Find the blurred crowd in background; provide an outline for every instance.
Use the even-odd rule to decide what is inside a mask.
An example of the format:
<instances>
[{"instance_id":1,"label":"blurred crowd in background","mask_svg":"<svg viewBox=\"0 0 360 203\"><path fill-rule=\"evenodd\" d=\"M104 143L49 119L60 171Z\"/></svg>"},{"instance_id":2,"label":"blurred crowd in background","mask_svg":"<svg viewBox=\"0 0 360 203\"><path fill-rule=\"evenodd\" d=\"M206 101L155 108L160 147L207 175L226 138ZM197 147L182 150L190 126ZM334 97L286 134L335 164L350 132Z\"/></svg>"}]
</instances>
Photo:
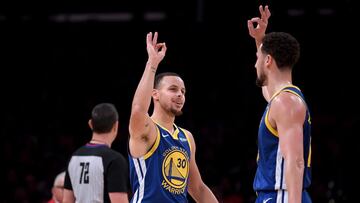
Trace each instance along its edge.
<instances>
[{"instance_id":1,"label":"blurred crowd in background","mask_svg":"<svg viewBox=\"0 0 360 203\"><path fill-rule=\"evenodd\" d=\"M65 169L68 160L75 149L89 141L91 132L87 125L92 107L101 102L110 102L115 104L120 114L119 135L112 148L127 156L128 124L132 98L146 62L145 36L148 31L159 31L159 41L165 41L169 50L157 72L174 71L183 77L187 89L184 113L176 122L179 126L189 129L193 133L197 146L197 162L204 181L214 192L220 201L226 203L241 203L254 202L256 196L251 187L256 168L257 142L257 129L266 103L261 94L261 89L255 86L255 43L247 34L246 20L258 14L258 7L261 3L270 5L272 13L268 31L285 31L294 35L301 44L300 62L295 66L293 83L302 89L312 113L312 154L313 182L309 192L314 202L351 202L354 168L355 145L353 141L359 119L356 114L355 85L355 53L350 51L356 39L351 30L351 20L355 13L351 1L319 1L315 2L297 1L292 2L280 1L239 3L222 1L215 3L202 0L171 3L164 1L140 4L111 1L86 5L56 2L43 11L30 5L27 9L18 9L14 6L0 8L1 86L0 147L1 151L3 194L0 202L9 203L45 202L51 198L51 189L55 176Z\"/></svg>"}]
</instances>

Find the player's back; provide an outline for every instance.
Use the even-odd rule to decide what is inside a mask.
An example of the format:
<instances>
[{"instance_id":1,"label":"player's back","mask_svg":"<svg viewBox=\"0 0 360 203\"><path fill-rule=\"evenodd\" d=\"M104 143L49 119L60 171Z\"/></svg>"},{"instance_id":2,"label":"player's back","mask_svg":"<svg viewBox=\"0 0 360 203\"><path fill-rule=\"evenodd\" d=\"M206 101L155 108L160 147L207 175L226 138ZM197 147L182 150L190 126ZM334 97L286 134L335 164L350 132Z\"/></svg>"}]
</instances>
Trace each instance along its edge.
<instances>
[{"instance_id":1,"label":"player's back","mask_svg":"<svg viewBox=\"0 0 360 203\"><path fill-rule=\"evenodd\" d=\"M126 163L125 158L119 153L111 149L105 144L93 144L89 143L80 148L75 152L73 154L67 168L68 176L71 180L66 181L66 188L73 190L77 202L90 202L94 203L111 202L108 194L109 185L108 187L110 177L111 178L122 178L114 175L109 168L114 163ZM122 167L128 167L126 165Z\"/></svg>"}]
</instances>

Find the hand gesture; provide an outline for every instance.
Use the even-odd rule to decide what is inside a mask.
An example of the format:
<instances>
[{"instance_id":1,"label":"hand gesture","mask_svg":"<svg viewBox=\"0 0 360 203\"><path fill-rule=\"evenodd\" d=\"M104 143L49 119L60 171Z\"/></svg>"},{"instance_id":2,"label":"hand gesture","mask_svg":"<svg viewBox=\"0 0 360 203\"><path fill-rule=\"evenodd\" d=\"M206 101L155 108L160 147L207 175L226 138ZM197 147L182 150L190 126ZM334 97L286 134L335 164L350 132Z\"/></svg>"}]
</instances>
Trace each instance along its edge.
<instances>
[{"instance_id":1,"label":"hand gesture","mask_svg":"<svg viewBox=\"0 0 360 203\"><path fill-rule=\"evenodd\" d=\"M249 19L247 23L248 25L249 35L254 38L257 42L260 42L265 35L266 29L268 24L268 20L271 15L270 11L267 5L266 5L264 10L262 5L258 7L261 15L261 18L257 17L255 17L250 20ZM254 28L254 23L257 23L257 26L255 27Z\"/></svg>"},{"instance_id":2,"label":"hand gesture","mask_svg":"<svg viewBox=\"0 0 360 203\"><path fill-rule=\"evenodd\" d=\"M151 63L152 66L157 68L157 67L159 64L163 59L165 55L167 48L165 44L166 43L157 43L158 34L159 33L155 32L154 37L151 31L150 33L147 34L146 38L148 57L148 63Z\"/></svg>"}]
</instances>

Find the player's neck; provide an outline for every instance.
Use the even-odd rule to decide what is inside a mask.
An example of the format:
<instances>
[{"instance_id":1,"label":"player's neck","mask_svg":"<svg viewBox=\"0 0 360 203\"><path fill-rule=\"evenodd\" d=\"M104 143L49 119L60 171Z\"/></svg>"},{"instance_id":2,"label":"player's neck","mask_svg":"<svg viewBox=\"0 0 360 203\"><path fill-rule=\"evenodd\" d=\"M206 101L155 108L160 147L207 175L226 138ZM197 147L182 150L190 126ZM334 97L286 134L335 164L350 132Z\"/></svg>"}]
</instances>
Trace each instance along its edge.
<instances>
[{"instance_id":1,"label":"player's neck","mask_svg":"<svg viewBox=\"0 0 360 203\"><path fill-rule=\"evenodd\" d=\"M283 82L281 83L271 84L270 83L268 87L270 99L274 97L272 96L276 94L284 88L293 84L290 82Z\"/></svg>"},{"instance_id":2,"label":"player's neck","mask_svg":"<svg viewBox=\"0 0 360 203\"><path fill-rule=\"evenodd\" d=\"M268 86L269 96L271 97L275 94L282 89L287 86L292 85L292 83L291 72L285 72L282 74L278 74L268 78Z\"/></svg>"},{"instance_id":3,"label":"player's neck","mask_svg":"<svg viewBox=\"0 0 360 203\"><path fill-rule=\"evenodd\" d=\"M154 110L153 116L152 114L151 118L160 125L165 128L170 132L172 133L174 130L174 126L175 116L168 115L170 114L155 112Z\"/></svg>"},{"instance_id":4,"label":"player's neck","mask_svg":"<svg viewBox=\"0 0 360 203\"><path fill-rule=\"evenodd\" d=\"M93 133L92 139L90 141L91 144L104 144L110 147L111 145L111 141L110 143L109 139L107 139L108 135L103 135L105 134L100 135L96 133Z\"/></svg>"}]
</instances>

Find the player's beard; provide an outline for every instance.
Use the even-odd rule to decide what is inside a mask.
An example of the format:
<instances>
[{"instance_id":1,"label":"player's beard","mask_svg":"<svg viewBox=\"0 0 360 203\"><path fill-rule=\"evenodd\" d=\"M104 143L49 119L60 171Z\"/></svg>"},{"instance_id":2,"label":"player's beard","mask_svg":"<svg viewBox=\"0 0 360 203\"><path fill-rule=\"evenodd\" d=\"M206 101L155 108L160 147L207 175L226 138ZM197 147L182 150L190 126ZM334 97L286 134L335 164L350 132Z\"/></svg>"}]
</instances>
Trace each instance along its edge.
<instances>
[{"instance_id":1,"label":"player's beard","mask_svg":"<svg viewBox=\"0 0 360 203\"><path fill-rule=\"evenodd\" d=\"M257 77L256 81L256 85L260 87L266 86L267 78L267 77L262 71L258 77Z\"/></svg>"},{"instance_id":2,"label":"player's beard","mask_svg":"<svg viewBox=\"0 0 360 203\"><path fill-rule=\"evenodd\" d=\"M184 113L180 110L177 110L173 108L170 109L170 110L173 115L178 116L182 115Z\"/></svg>"},{"instance_id":3,"label":"player's beard","mask_svg":"<svg viewBox=\"0 0 360 203\"><path fill-rule=\"evenodd\" d=\"M178 110L170 105L168 106L165 105L161 103L160 104L164 110L168 112L169 113L173 114L175 116L179 116L183 114L182 110Z\"/></svg>"}]
</instances>

